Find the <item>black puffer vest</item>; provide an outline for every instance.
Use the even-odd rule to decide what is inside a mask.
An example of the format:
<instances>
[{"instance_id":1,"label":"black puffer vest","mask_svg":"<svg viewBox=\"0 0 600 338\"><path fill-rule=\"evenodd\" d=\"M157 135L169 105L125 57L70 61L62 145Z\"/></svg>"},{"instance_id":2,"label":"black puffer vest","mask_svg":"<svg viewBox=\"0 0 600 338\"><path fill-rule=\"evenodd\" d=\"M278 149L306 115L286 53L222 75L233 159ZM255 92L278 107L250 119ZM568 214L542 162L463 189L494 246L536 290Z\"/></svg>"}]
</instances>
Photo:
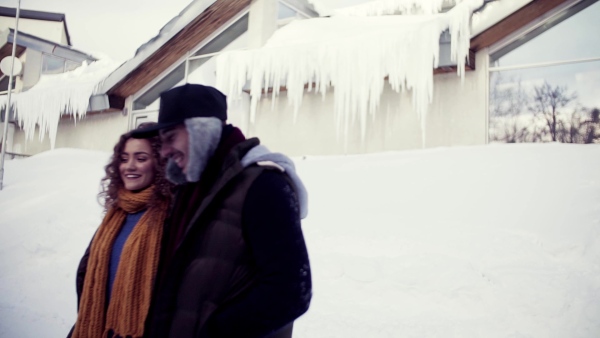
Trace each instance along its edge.
<instances>
[{"instance_id":1,"label":"black puffer vest","mask_svg":"<svg viewBox=\"0 0 600 338\"><path fill-rule=\"evenodd\" d=\"M226 158L220 175L185 229L185 233L171 260L171 264L165 268L162 279L155 292L152 308L147 320L145 336L149 338L163 338L168 337L179 338L206 337L206 321L219 305L239 295L253 283L256 271L242 233L242 212L246 195L254 180L266 169L258 166L242 167L240 160L251 148L259 144L258 139L250 139L235 146Z\"/></svg>"}]
</instances>

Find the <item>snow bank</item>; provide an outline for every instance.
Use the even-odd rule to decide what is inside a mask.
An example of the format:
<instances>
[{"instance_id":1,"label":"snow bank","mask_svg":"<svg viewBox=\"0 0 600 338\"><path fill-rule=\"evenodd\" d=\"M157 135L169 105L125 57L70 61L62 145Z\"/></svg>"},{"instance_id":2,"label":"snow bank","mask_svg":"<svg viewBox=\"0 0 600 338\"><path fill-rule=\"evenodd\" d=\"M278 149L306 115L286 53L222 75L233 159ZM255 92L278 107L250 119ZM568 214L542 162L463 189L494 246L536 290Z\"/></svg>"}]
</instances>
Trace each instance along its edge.
<instances>
[{"instance_id":1,"label":"snow bank","mask_svg":"<svg viewBox=\"0 0 600 338\"><path fill-rule=\"evenodd\" d=\"M39 128L39 137L42 142L47 133L53 150L54 149L59 120L62 115L73 115L77 120L86 115L90 97L99 92L102 82L118 65L110 59L104 59L90 63L86 63L74 70L60 74L42 75L38 83L31 89L11 96L11 105L15 110L18 123L24 130L27 141L33 139L36 129ZM0 100L0 109L5 109L7 102L7 96L2 96Z\"/></svg>"},{"instance_id":2,"label":"snow bank","mask_svg":"<svg viewBox=\"0 0 600 338\"><path fill-rule=\"evenodd\" d=\"M382 153L357 156L315 157L296 159L297 169L309 192L310 216L302 222L313 271L314 294L311 308L294 326L294 338L343 337L347 338L382 337L515 338L519 337L576 338L600 337L600 181L597 170L600 166L600 145L528 144L502 145ZM75 271L79 260L101 220L101 209L95 200L107 153L59 149L26 159L6 161L5 188L0 193L0 315L0 337L64 337L76 318Z\"/></svg>"},{"instance_id":3,"label":"snow bank","mask_svg":"<svg viewBox=\"0 0 600 338\"><path fill-rule=\"evenodd\" d=\"M306 87L325 95L329 87L334 87L335 112L338 132L346 134L349 124L356 120L360 121L364 137L368 115L376 113L386 76L394 91L412 90L413 104L423 126L426 122L426 114L433 95L433 70L439 62L439 39L442 32L449 29L452 37L451 46L451 58L458 63L458 74L464 77L464 62L467 58L470 39L470 19L472 11L481 6L484 0L464 0L447 13L432 15L415 15L368 17L356 17L340 16L295 21L277 31L264 47L254 50L225 52L217 57L217 87L224 91L232 101L239 98L246 83L250 79L251 111L251 121L255 118L257 104L264 88L272 88L272 97L278 97L281 86L285 85L288 98L297 114Z\"/></svg>"},{"instance_id":4,"label":"snow bank","mask_svg":"<svg viewBox=\"0 0 600 338\"><path fill-rule=\"evenodd\" d=\"M68 149L63 148L39 154L24 160L13 160L5 162L4 186L0 194L0 225L2 232L0 245L0 337L65 337L73 324L76 315L75 274L78 263L101 220L102 210L96 199L104 166L108 161L108 153Z\"/></svg>"}]
</instances>

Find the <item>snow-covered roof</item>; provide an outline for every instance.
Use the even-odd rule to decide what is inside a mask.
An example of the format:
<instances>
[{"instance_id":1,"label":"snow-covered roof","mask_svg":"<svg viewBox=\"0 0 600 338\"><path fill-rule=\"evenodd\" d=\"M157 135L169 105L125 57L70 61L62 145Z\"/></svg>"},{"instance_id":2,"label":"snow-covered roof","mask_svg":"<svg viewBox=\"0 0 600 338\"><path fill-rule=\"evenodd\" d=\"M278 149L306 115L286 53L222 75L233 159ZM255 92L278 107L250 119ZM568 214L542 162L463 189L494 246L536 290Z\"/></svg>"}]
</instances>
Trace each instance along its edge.
<instances>
[{"instance_id":1,"label":"snow-covered roof","mask_svg":"<svg viewBox=\"0 0 600 338\"><path fill-rule=\"evenodd\" d=\"M349 120L359 117L364 129L367 114L376 111L386 76L395 91L412 90L414 106L424 125L428 105L433 94L433 69L439 60L439 38L442 31L449 29L451 33L452 57L458 64L457 71L462 77L470 39L534 0L503 0L489 3L479 12L474 15L472 29L469 24L472 12L481 7L485 0L376 0L369 3L336 11L331 18L312 19L296 21L280 29L262 49L226 53L218 58L218 84L232 99L240 94L247 80L251 78L252 117L263 87L273 87L273 96L279 95L279 84L286 84L288 97L297 110L301 103L305 84L316 83L315 89L324 95L328 87L335 86L335 106L339 126L346 126ZM122 84L135 72L140 73L140 66L149 60L165 57L156 51L172 53L165 45L180 37L179 33L193 25L204 27L205 23L197 20L217 0L195 0L161 29L158 35L140 47L133 58L118 67L112 60L104 59L64 74L43 76L34 88L14 96L13 106L17 108L18 121L26 130L26 135L31 138L36 125L40 126L40 139L48 132L53 146L60 116L65 113L80 117L85 115L91 95L107 93L117 85ZM249 1L240 1L237 7L223 1L217 11L240 12ZM399 12L409 15L373 17L373 15ZM6 105L5 98L0 98L0 106ZM318 10L318 0L310 0ZM305 4L307 0L288 0ZM439 14L450 6L454 8Z\"/></svg>"},{"instance_id":2,"label":"snow-covered roof","mask_svg":"<svg viewBox=\"0 0 600 338\"><path fill-rule=\"evenodd\" d=\"M185 9L181 11L179 15L173 18L160 30L159 34L138 48L134 57L124 63L116 70L107 77L102 88L102 92L106 93L125 78L129 74L136 69L162 46L188 25L193 20L206 10L210 6L218 0L193 0Z\"/></svg>"},{"instance_id":3,"label":"snow-covered roof","mask_svg":"<svg viewBox=\"0 0 600 338\"><path fill-rule=\"evenodd\" d=\"M152 63L154 58L162 58L160 49L164 49L165 44L176 38L180 32L191 25L202 14L210 7L220 1L212 0L195 0L189 5L177 16L168 22L160 31L158 35L140 47L133 58L129 60L107 77L100 92L118 96L124 100L125 96L131 95L132 88L131 83L124 84L132 77L138 76L146 63ZM320 11L320 15L331 15L335 17L354 16L366 16L395 13L436 15L441 11L446 11L456 5L471 0L373 0L369 1L363 0L289 0L285 3L299 3L304 6L311 6ZM507 10L500 14L485 10L485 17L479 13L474 16L474 23L475 35L499 21L531 0L502 0L501 2L509 4L503 5ZM143 73L147 73L150 69L144 69ZM148 79L141 79L145 84ZM118 89L125 86L129 89ZM482 3L488 1L476 1ZM158 76L159 72L152 77ZM169 52L172 57L173 52ZM486 8L490 7L489 3Z\"/></svg>"},{"instance_id":4,"label":"snow-covered roof","mask_svg":"<svg viewBox=\"0 0 600 338\"><path fill-rule=\"evenodd\" d=\"M334 98L338 129L359 117L364 135L367 114L374 114L377 108L386 76L394 91L412 90L414 106L424 125L429 103L433 95L433 71L439 60L439 46L440 34L447 29L451 34L451 57L456 63L459 76L464 76L464 63L469 52L470 40L470 20L472 12L483 5L484 0L462 0L446 13L421 15L355 16L338 15L328 18L321 18L296 21L278 30L263 48L252 50L227 52L217 58L217 84L232 100L239 97L247 81L250 80L251 110L251 119L255 117L256 106L264 88L273 88L273 97L278 96L280 85L285 81L288 98L297 112L302 100L306 84L315 84L315 90L324 95L329 87L335 87ZM395 2L414 8L429 2L423 10L432 11L441 10L441 0L401 0Z\"/></svg>"},{"instance_id":5,"label":"snow-covered roof","mask_svg":"<svg viewBox=\"0 0 600 338\"><path fill-rule=\"evenodd\" d=\"M51 148L54 149L59 120L62 115L72 115L76 119L80 119L86 114L91 97L100 91L103 79L119 65L111 60L106 58L89 64L85 62L77 69L60 74L42 75L38 83L31 90L11 95L11 106L15 110L18 123L24 130L27 139L33 139L37 125L39 129L39 136L41 142L48 133L50 140ZM0 99L0 110L5 109L7 102L7 95L2 95Z\"/></svg>"},{"instance_id":6,"label":"snow-covered roof","mask_svg":"<svg viewBox=\"0 0 600 338\"><path fill-rule=\"evenodd\" d=\"M189 52L201 45L211 42L224 28L248 18L248 12L252 0L237 0L233 1L225 0L214 1L196 0L161 30L161 33L139 49L137 55L108 77L103 90L112 100L111 106L117 108L123 108L118 102L124 103L126 98L143 90L151 83L163 77L165 73L177 66L187 57ZM293 2L302 2L306 0L293 0Z\"/></svg>"},{"instance_id":7,"label":"snow-covered roof","mask_svg":"<svg viewBox=\"0 0 600 338\"><path fill-rule=\"evenodd\" d=\"M493 26L510 15L533 1L534 0L504 0L500 1L495 1L487 3L483 9L473 14L472 25L472 36L475 36L481 33L487 29Z\"/></svg>"},{"instance_id":8,"label":"snow-covered roof","mask_svg":"<svg viewBox=\"0 0 600 338\"><path fill-rule=\"evenodd\" d=\"M58 125L61 115L73 115L77 118L83 117L87 111L91 96L97 93L105 77L116 68L117 64L108 58L98 61L96 57L75 49L69 46L46 40L30 34L18 32L16 41L18 45L29 50L34 50L82 64L80 67L66 73L41 75L39 80L32 88L20 93L16 93L11 96L11 106L15 113L18 123L23 129L27 139L32 139L37 127L39 127L39 136L42 141L48 133L52 149L54 147ZM13 29L8 29L8 34L1 38L0 45L11 43L15 40L15 33ZM0 99L0 110L5 109L7 104L7 95L2 95Z\"/></svg>"},{"instance_id":9,"label":"snow-covered roof","mask_svg":"<svg viewBox=\"0 0 600 338\"><path fill-rule=\"evenodd\" d=\"M65 45L51 41L29 34L19 31L17 34L17 45L20 46L48 54L58 56L76 62L81 62L85 60L90 61L97 60L94 56L74 48L69 45ZM5 34L0 34L0 47L8 43L13 44L15 33L14 29L10 28L5 31ZM0 59L11 54L11 48L0 48Z\"/></svg>"},{"instance_id":10,"label":"snow-covered roof","mask_svg":"<svg viewBox=\"0 0 600 338\"><path fill-rule=\"evenodd\" d=\"M32 10L20 9L19 13L19 17L27 19L39 20L48 21L63 22L66 37L68 45L71 45L70 35L68 31L68 27L66 22L66 18L65 14L61 13L46 12L42 11ZM15 17L17 12L16 8L6 7L0 6L0 16Z\"/></svg>"},{"instance_id":11,"label":"snow-covered roof","mask_svg":"<svg viewBox=\"0 0 600 338\"><path fill-rule=\"evenodd\" d=\"M431 14L440 12L439 8L447 10L462 0L308 0L314 7L320 16L332 16L339 15L362 16L393 14L398 14L403 13L407 14L419 12L427 14Z\"/></svg>"}]
</instances>

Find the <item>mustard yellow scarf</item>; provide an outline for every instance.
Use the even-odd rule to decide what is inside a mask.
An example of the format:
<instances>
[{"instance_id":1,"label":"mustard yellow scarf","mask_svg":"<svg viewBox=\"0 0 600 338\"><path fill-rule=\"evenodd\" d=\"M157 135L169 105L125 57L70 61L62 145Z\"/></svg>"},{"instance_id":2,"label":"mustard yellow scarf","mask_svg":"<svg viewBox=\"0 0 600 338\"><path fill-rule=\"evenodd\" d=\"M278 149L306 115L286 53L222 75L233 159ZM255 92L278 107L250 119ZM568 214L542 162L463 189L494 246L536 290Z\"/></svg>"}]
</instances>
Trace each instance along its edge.
<instances>
[{"instance_id":1,"label":"mustard yellow scarf","mask_svg":"<svg viewBox=\"0 0 600 338\"><path fill-rule=\"evenodd\" d=\"M148 207L156 188L152 186L144 190L136 193L124 189L120 191L116 205L109 209L92 242L89 259L80 302L78 316L72 338L105 338L109 330L122 337L142 337L144 332L144 324L149 309L155 276L157 272L164 219L167 213L168 201ZM120 258L108 307L106 301L110 258L113 244L125 221L127 214L137 212L148 209L142 216L125 243Z\"/></svg>"}]
</instances>

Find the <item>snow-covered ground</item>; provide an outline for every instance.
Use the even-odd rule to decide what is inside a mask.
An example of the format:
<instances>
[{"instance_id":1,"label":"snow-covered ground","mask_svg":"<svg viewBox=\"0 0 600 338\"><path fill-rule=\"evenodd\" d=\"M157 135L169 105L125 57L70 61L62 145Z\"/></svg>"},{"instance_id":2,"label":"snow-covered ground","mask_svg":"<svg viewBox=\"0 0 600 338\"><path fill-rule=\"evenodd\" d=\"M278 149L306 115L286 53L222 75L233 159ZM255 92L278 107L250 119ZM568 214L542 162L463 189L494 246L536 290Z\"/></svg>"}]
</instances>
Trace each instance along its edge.
<instances>
[{"instance_id":1,"label":"snow-covered ground","mask_svg":"<svg viewBox=\"0 0 600 338\"><path fill-rule=\"evenodd\" d=\"M521 144L433 149L354 156L296 158L298 170L309 191L309 217L302 223L313 267L314 298L309 312L296 322L294 338L335 337L600 337L600 145ZM0 196L0 337L64 337L76 318L76 303L74 274L79 259L101 219L101 209L96 201L99 182L108 153L60 149L25 159L6 162L5 187Z\"/></svg>"}]
</instances>

